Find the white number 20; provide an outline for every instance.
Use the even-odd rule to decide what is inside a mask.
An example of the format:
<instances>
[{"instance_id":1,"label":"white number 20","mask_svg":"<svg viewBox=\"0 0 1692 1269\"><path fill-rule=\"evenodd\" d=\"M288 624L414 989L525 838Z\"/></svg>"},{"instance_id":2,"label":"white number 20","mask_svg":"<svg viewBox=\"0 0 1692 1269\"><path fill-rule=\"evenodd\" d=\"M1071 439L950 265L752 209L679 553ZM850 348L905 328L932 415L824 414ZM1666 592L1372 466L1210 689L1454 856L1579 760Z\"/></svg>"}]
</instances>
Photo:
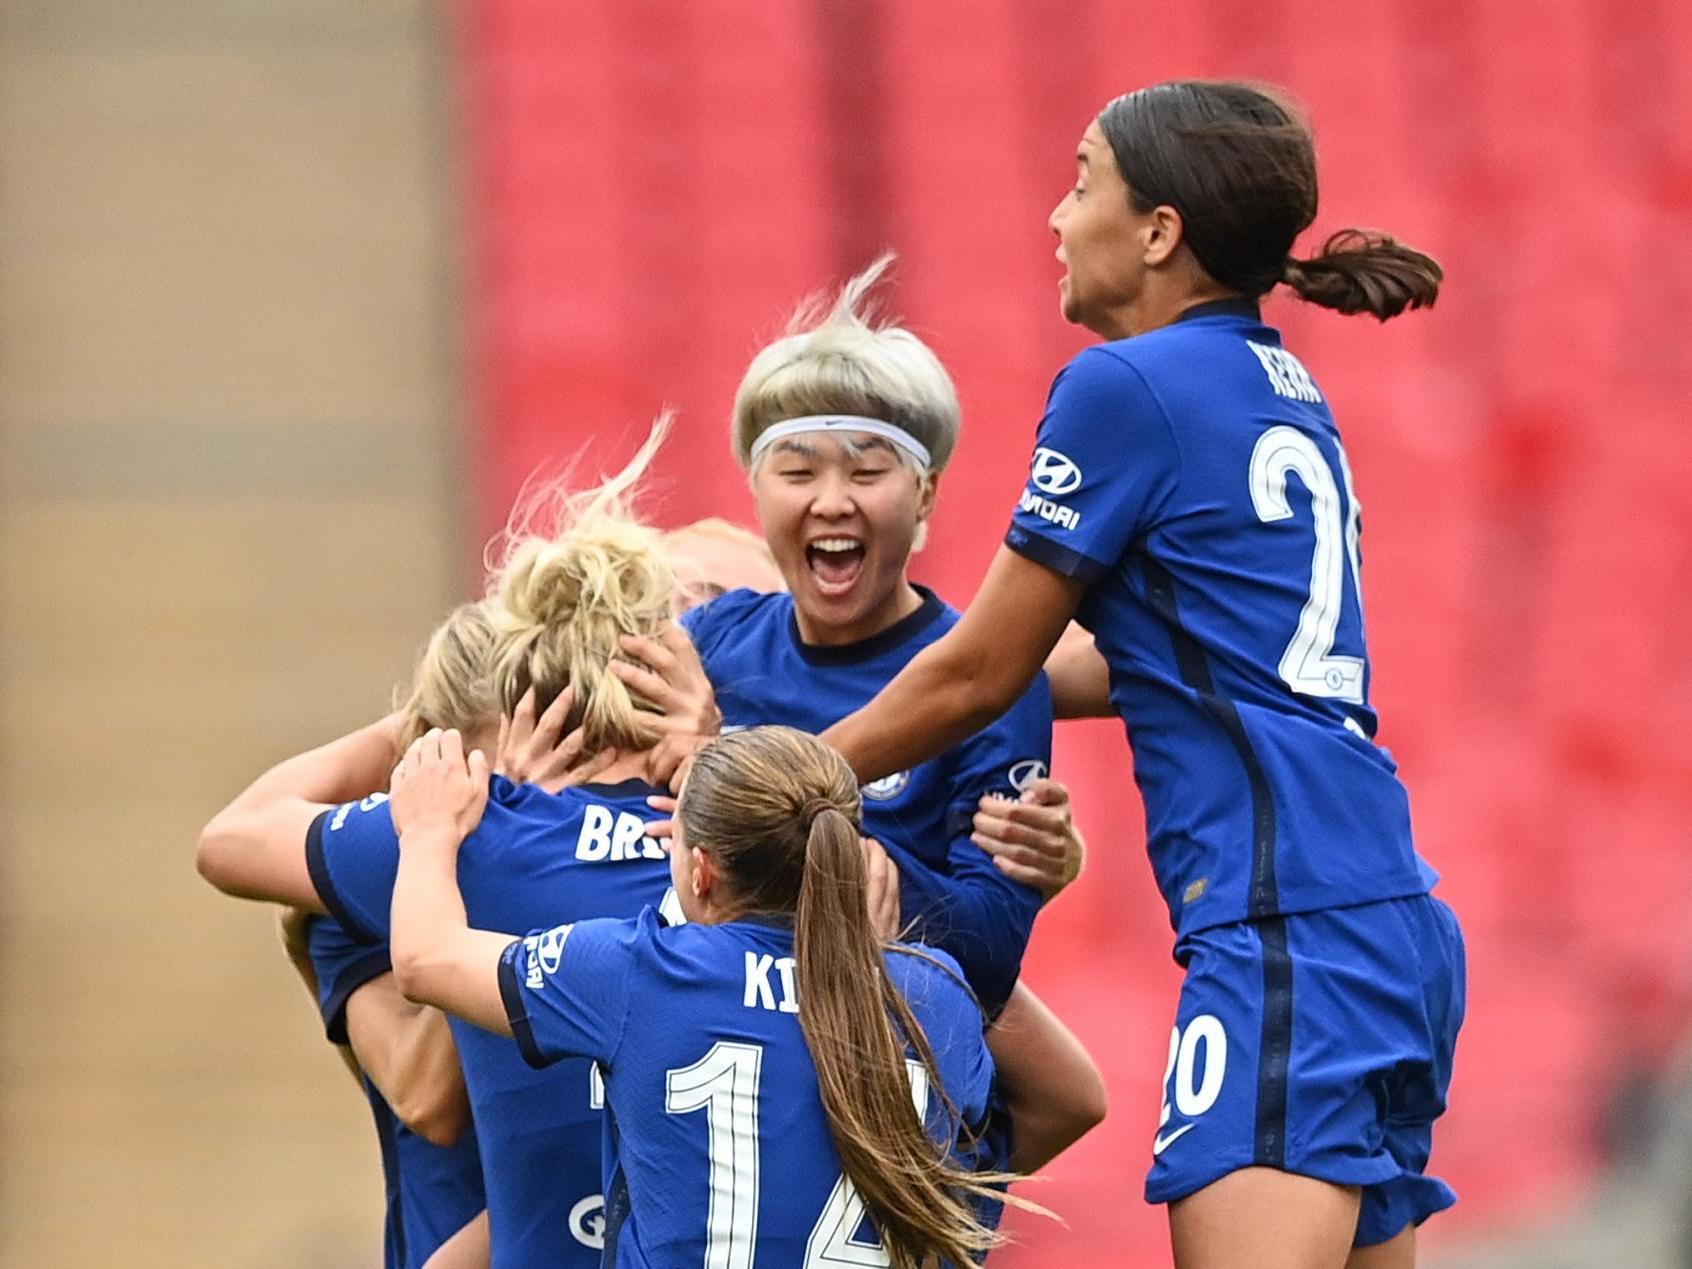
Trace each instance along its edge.
<instances>
[{"instance_id":1,"label":"white number 20","mask_svg":"<svg viewBox=\"0 0 1692 1269\"><path fill-rule=\"evenodd\" d=\"M1282 678L1296 693L1362 704L1364 659L1332 653L1342 609L1347 562L1361 606L1360 559L1359 555L1360 513L1344 452L1340 450L1340 467L1350 513L1342 515L1338 482L1315 442L1292 426L1280 425L1266 430L1255 444L1250 463L1250 487L1257 518L1266 523L1290 519L1294 512L1287 493L1288 474L1297 475L1308 493L1314 518L1315 541L1308 597L1302 609L1296 629L1277 667Z\"/></svg>"},{"instance_id":2,"label":"white number 20","mask_svg":"<svg viewBox=\"0 0 1692 1269\"><path fill-rule=\"evenodd\" d=\"M1172 1029L1168 1058L1164 1079L1165 1095L1160 1113L1159 1126L1167 1124L1171 1116L1171 1098L1183 1117L1196 1118L1211 1108L1219 1097L1227 1066L1227 1043L1225 1030L1216 1015L1202 1014L1191 1019L1184 1030L1178 1026ZM1198 1051L1201 1043L1204 1047L1203 1077L1197 1077Z\"/></svg>"}]
</instances>

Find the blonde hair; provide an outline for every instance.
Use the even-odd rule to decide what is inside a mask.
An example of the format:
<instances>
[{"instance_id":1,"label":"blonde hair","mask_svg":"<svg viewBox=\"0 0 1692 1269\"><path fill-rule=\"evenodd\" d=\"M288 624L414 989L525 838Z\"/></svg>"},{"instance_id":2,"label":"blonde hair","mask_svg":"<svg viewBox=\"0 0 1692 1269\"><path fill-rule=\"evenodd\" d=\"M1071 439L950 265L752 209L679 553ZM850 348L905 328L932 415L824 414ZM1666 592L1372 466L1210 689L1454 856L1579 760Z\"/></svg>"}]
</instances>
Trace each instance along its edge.
<instances>
[{"instance_id":1,"label":"blonde hair","mask_svg":"<svg viewBox=\"0 0 1692 1269\"><path fill-rule=\"evenodd\" d=\"M884 420L908 432L929 449L932 473L943 472L955 448L961 425L961 411L953 382L934 352L907 328L874 317L865 301L896 257L888 252L846 283L832 303L820 296L805 301L790 320L786 334L756 353L741 382L734 402L731 432L734 451L743 469L751 470L751 447L761 433L781 420L818 414L853 414ZM918 462L902 449L894 448L900 461L915 469Z\"/></svg>"},{"instance_id":2,"label":"blonde hair","mask_svg":"<svg viewBox=\"0 0 1692 1269\"><path fill-rule=\"evenodd\" d=\"M933 1050L917 1018L886 970L886 952L922 953L877 939L869 923L866 867L860 842L861 798L854 774L838 753L813 736L788 727L760 726L720 737L696 757L678 805L683 845L712 854L734 899L749 912L793 913L799 1021L816 1070L820 1096L840 1162L863 1198L895 1269L917 1269L935 1258L957 1265L973 1264L1002 1239L975 1216L971 1199L1027 1204L992 1187L1017 1178L1003 1174L975 1174L959 1167L933 1141L911 1096L906 1047L916 1053L947 1113L953 1138L968 1131L942 1085Z\"/></svg>"},{"instance_id":3,"label":"blonde hair","mask_svg":"<svg viewBox=\"0 0 1692 1269\"><path fill-rule=\"evenodd\" d=\"M571 493L558 481L524 497L504 537L503 559L490 586L495 640L490 678L494 700L508 714L533 687L537 714L570 685L576 696L565 730L581 726L588 753L611 747L633 751L650 747L656 736L636 711L651 704L637 697L607 669L621 654L621 635L654 635L669 617L674 579L659 531L637 517L633 504L642 478L669 429L671 415L660 415L638 452L622 470L592 490ZM546 536L520 529L541 519L552 520Z\"/></svg>"},{"instance_id":4,"label":"blonde hair","mask_svg":"<svg viewBox=\"0 0 1692 1269\"><path fill-rule=\"evenodd\" d=\"M432 633L418 664L410 691L398 707L400 722L395 742L401 754L416 739L431 728L456 729L467 734L496 717L499 712L489 674L495 642L495 626L489 601L485 600L458 605Z\"/></svg>"}]
</instances>

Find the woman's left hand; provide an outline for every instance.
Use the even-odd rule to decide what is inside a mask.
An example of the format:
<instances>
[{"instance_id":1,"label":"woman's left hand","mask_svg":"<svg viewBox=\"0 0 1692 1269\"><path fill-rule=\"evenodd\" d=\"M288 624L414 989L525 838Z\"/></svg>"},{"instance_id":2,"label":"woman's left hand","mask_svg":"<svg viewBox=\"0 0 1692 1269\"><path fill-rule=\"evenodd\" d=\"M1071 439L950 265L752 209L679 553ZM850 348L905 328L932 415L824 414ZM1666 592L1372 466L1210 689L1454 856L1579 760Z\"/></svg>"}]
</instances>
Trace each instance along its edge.
<instances>
[{"instance_id":1,"label":"woman's left hand","mask_svg":"<svg viewBox=\"0 0 1692 1269\"><path fill-rule=\"evenodd\" d=\"M480 749L465 757L458 731L434 729L415 740L394 770L390 784L390 802L395 828L404 844L407 838L450 841L454 850L479 825L488 797L489 765Z\"/></svg>"},{"instance_id":2,"label":"woman's left hand","mask_svg":"<svg viewBox=\"0 0 1692 1269\"><path fill-rule=\"evenodd\" d=\"M584 733L580 727L561 737L562 727L574 706L574 688L567 685L537 720L535 716L535 694L532 686L524 695L511 716L501 716L495 758L495 771L516 783L530 783L554 795L565 788L590 783L618 760L617 749L608 747L584 759Z\"/></svg>"},{"instance_id":3,"label":"woman's left hand","mask_svg":"<svg viewBox=\"0 0 1692 1269\"><path fill-rule=\"evenodd\" d=\"M1086 845L1073 821L1067 787L1056 781L1043 777L1024 790L1017 802L991 795L982 798L974 822L973 842L994 856L995 865L1008 876L1043 893L1048 901L1078 877L1084 864Z\"/></svg>"},{"instance_id":4,"label":"woman's left hand","mask_svg":"<svg viewBox=\"0 0 1692 1269\"><path fill-rule=\"evenodd\" d=\"M688 633L673 621L662 627L655 638L624 634L621 639L622 652L632 660L615 659L608 668L626 687L652 704L650 709L642 709L642 716L656 731L659 740L652 753L651 768L655 782L679 787L677 777L685 761L719 734L722 720L713 689Z\"/></svg>"}]
</instances>

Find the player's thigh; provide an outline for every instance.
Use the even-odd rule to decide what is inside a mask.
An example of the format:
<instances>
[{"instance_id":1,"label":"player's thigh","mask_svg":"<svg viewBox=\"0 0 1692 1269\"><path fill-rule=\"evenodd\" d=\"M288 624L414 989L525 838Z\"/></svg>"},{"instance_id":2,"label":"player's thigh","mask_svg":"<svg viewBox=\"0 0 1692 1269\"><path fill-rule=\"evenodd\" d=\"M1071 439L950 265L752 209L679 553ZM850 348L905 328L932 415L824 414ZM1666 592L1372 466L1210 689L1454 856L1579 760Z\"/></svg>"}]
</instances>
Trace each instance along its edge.
<instances>
[{"instance_id":1,"label":"player's thigh","mask_svg":"<svg viewBox=\"0 0 1692 1269\"><path fill-rule=\"evenodd\" d=\"M1405 1228L1388 1241L1369 1246L1354 1247L1345 1264L1345 1269L1412 1269L1416 1261L1416 1231L1414 1225Z\"/></svg>"},{"instance_id":2,"label":"player's thigh","mask_svg":"<svg viewBox=\"0 0 1692 1269\"><path fill-rule=\"evenodd\" d=\"M1359 1205L1359 1189L1264 1167L1248 1167L1233 1172L1168 1206L1176 1269L1231 1269L1248 1264L1257 1269L1345 1269L1351 1252Z\"/></svg>"}]
</instances>

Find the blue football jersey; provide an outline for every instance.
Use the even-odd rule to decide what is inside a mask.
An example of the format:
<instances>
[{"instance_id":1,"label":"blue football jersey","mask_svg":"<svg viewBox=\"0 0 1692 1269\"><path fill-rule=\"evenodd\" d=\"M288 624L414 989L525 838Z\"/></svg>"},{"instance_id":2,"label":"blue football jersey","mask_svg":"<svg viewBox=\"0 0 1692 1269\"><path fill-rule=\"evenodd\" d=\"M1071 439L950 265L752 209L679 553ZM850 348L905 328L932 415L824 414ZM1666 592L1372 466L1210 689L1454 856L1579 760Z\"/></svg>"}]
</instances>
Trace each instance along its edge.
<instances>
[{"instance_id":1,"label":"blue football jersey","mask_svg":"<svg viewBox=\"0 0 1692 1269\"><path fill-rule=\"evenodd\" d=\"M1050 686L1043 674L1003 717L939 758L862 787L864 832L881 842L900 869L902 918L917 923L909 935L951 953L988 1012L995 1014L1013 988L1042 898L1036 891L1006 877L969 838L979 798L990 793L1011 797L1050 768L1052 718ZM914 657L954 625L959 614L925 588L917 587L923 601L917 610L877 636L849 645L809 646L800 637L791 594L734 590L690 611L683 618L715 690L725 729L779 723L817 734L864 705Z\"/></svg>"},{"instance_id":2,"label":"blue football jersey","mask_svg":"<svg viewBox=\"0 0 1692 1269\"><path fill-rule=\"evenodd\" d=\"M1084 350L1059 374L1051 390L1025 488L1005 541L1012 550L1087 585L1077 615L1110 665L1111 699L1127 726L1146 812L1151 863L1177 929L1183 933L1227 922L1424 893L1437 879L1413 849L1407 796L1388 752L1376 744L1360 585L1360 512L1344 450L1320 388L1248 301L1199 305L1170 326Z\"/></svg>"},{"instance_id":3,"label":"blue football jersey","mask_svg":"<svg viewBox=\"0 0 1692 1269\"><path fill-rule=\"evenodd\" d=\"M453 1147L439 1147L412 1132L398 1118L368 1076L361 1081L374 1118L380 1144L386 1192L385 1263L388 1269L419 1269L432 1253L485 1207L481 1165L474 1129L469 1128ZM346 1004L357 990L392 970L386 946L370 946L353 939L334 917L313 920L309 935L310 954L317 978L320 1009L329 1041L336 1044L348 1044Z\"/></svg>"},{"instance_id":4,"label":"blue football jersey","mask_svg":"<svg viewBox=\"0 0 1692 1269\"><path fill-rule=\"evenodd\" d=\"M791 925L752 919L723 924L663 927L650 911L633 921L592 921L548 930L513 943L501 960L500 984L515 1035L530 1062L547 1063L575 1053L600 1062L621 1172L608 1196L606 1265L631 1267L878 1264L879 1244L856 1190L842 1174L818 1091L816 1073L799 1021ZM993 1070L979 1008L943 952L887 953L887 968L914 1011L934 1051L943 1089L967 1126L984 1115ZM912 1060L912 1095L938 1137L946 1122L924 1068Z\"/></svg>"},{"instance_id":5,"label":"blue football jersey","mask_svg":"<svg viewBox=\"0 0 1692 1269\"><path fill-rule=\"evenodd\" d=\"M539 1072L528 1066L510 1040L452 1018L482 1152L495 1269L598 1265L603 1214L601 1117L591 1062L579 1058ZM660 791L640 781L572 788L556 795L494 775L483 820L461 847L457 874L470 923L475 928L516 933L588 917L631 916L662 900L669 887L668 862L660 845L644 835L648 797ZM324 812L308 831L307 859L321 899L351 932L375 941L386 940L399 849L386 796L379 795Z\"/></svg>"}]
</instances>

